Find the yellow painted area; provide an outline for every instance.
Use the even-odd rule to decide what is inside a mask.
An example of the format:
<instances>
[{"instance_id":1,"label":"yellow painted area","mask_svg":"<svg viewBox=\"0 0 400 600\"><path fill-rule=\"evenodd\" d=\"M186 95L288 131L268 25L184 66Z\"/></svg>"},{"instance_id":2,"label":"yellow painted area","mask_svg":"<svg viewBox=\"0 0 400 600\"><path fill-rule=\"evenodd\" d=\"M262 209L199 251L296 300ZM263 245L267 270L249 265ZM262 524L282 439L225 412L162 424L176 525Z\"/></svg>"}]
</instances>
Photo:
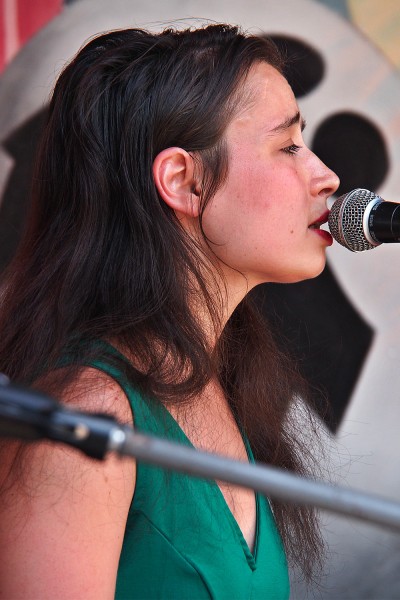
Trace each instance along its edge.
<instances>
[{"instance_id":1,"label":"yellow painted area","mask_svg":"<svg viewBox=\"0 0 400 600\"><path fill-rule=\"evenodd\" d=\"M400 0L347 0L348 11L354 24L376 45L397 68L400 68Z\"/></svg>"}]
</instances>

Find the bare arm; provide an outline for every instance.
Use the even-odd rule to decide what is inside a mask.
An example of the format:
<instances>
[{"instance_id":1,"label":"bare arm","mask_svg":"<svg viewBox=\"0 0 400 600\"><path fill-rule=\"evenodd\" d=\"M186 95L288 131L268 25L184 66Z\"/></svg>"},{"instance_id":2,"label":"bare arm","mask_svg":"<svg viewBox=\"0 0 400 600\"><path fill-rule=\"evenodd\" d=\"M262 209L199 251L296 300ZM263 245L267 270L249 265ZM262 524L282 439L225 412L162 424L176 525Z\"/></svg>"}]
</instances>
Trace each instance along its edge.
<instances>
[{"instance_id":1,"label":"bare arm","mask_svg":"<svg viewBox=\"0 0 400 600\"><path fill-rule=\"evenodd\" d=\"M110 457L103 461L90 460L80 452L65 446L45 442L29 446L22 467L22 477L0 496L0 599L32 598L66 600L79 598L103 600L114 598L117 569L129 507L133 496L135 481L135 464L133 460ZM80 389L79 400L72 404L79 409L107 412L123 422L133 423L127 399L119 386L106 376L96 371L96 389L82 395L86 377L93 382L93 370L87 369L82 374L78 383ZM74 390L67 390L68 401L73 398ZM1 467L6 470L7 466L5 459Z\"/></svg>"}]
</instances>

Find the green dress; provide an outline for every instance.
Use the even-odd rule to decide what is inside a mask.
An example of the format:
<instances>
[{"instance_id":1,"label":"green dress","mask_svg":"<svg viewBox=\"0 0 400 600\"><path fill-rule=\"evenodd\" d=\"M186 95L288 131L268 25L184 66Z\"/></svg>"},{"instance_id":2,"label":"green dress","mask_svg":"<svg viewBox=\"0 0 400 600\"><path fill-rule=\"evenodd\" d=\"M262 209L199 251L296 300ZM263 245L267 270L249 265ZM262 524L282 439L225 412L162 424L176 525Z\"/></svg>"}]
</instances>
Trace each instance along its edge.
<instances>
[{"instance_id":1,"label":"green dress","mask_svg":"<svg viewBox=\"0 0 400 600\"><path fill-rule=\"evenodd\" d=\"M282 600L289 598L289 582L286 558L268 501L260 494L256 495L257 521L254 551L251 552L236 521L215 481L207 481L142 463L138 463L135 491L128 517L118 571L115 599L120 600L147 599L196 600L213 598L218 600L249 599ZM121 371L103 359L86 365L99 369L113 378L121 387L129 400L134 417L135 428L139 431L193 447L178 423L160 402L143 398L128 382ZM249 460L254 461L249 444L246 443ZM110 346L110 354L117 352Z\"/></svg>"}]
</instances>

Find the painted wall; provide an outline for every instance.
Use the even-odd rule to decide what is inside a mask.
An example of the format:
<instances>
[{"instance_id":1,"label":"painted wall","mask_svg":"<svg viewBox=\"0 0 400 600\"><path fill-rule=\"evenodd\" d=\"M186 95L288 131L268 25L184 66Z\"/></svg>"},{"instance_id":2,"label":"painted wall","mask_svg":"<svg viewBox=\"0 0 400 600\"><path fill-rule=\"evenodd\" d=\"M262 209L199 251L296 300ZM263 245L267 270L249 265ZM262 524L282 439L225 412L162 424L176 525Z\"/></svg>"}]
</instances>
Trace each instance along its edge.
<instances>
[{"instance_id":1,"label":"painted wall","mask_svg":"<svg viewBox=\"0 0 400 600\"><path fill-rule=\"evenodd\" d=\"M61 11L63 0L0 0L0 73L14 57L25 43L36 33Z\"/></svg>"},{"instance_id":2,"label":"painted wall","mask_svg":"<svg viewBox=\"0 0 400 600\"><path fill-rule=\"evenodd\" d=\"M400 7L398 1L349 0L345 1L277 0L170 0L146 5L135 0L77 0L67 6L26 44L4 71L0 80L0 254L8 242L13 243L24 213L24 203L28 194L29 164L54 78L63 65L89 36L102 30L133 25L153 27L190 15L232 22L299 44L303 52L308 51L298 91L299 104L307 119L306 142L328 156L323 158L339 171L345 192L353 186L372 187L387 199L400 201L400 61L397 40L400 30ZM400 500L400 476L398 472L400 405L400 314L399 247L392 245L356 256L336 244L329 252L328 271L314 282L285 287L285 297L282 303L282 290L271 287L265 292L270 302L289 307L281 318L290 331L300 331L300 351L324 361L314 362L318 376L325 374L332 397L337 399L335 424L321 421L321 427L326 428L327 450L326 468L342 484ZM324 514L324 534L330 548L326 579L315 590L316 596L330 600L394 599L400 597L400 537L380 529ZM370 166L369 141L376 133L381 146ZM302 598L305 592L293 573L294 598ZM311 81L307 78L310 62L314 60ZM315 305L311 321L308 309ZM0 0L4 15L5 0Z\"/></svg>"}]
</instances>

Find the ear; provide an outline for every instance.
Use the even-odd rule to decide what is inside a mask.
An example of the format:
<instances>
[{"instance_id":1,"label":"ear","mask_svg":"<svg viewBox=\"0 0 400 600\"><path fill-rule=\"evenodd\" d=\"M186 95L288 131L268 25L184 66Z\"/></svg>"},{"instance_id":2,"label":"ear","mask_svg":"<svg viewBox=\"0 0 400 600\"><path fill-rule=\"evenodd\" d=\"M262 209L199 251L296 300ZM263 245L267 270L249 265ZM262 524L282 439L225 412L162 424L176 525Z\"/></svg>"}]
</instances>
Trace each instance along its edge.
<instances>
[{"instance_id":1,"label":"ear","mask_svg":"<svg viewBox=\"0 0 400 600\"><path fill-rule=\"evenodd\" d=\"M200 209L199 202L199 194L195 179L194 168L194 159L188 152L178 147L172 147L164 150L157 155L153 163L153 176L158 192L167 205L171 207L177 214L177 216L198 217Z\"/></svg>"}]
</instances>

